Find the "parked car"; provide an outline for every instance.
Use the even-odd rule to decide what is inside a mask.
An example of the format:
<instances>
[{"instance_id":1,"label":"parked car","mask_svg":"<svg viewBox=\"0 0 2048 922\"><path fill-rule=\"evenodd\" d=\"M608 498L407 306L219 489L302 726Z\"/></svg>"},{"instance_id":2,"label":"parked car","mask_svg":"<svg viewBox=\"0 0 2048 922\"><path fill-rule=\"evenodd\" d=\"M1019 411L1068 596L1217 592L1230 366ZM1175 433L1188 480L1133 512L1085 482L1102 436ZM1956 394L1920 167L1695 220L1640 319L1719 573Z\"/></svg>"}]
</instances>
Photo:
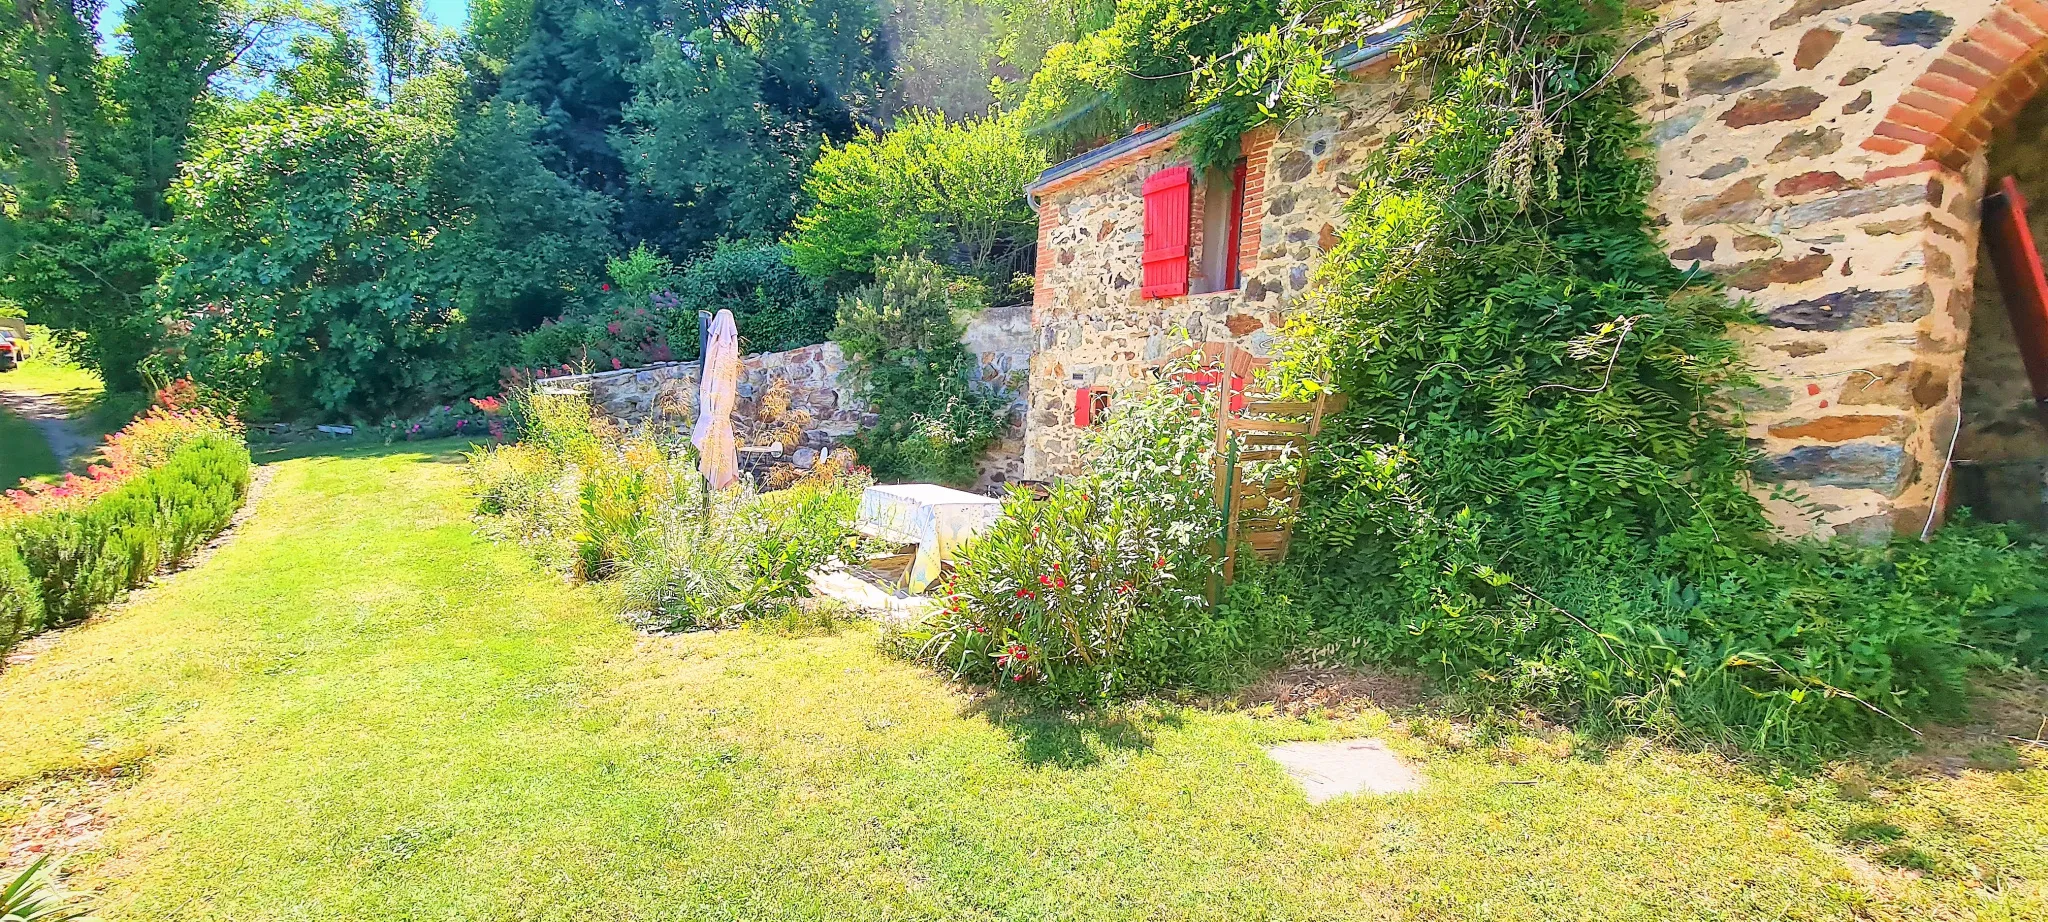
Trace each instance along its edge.
<instances>
[{"instance_id":1,"label":"parked car","mask_svg":"<svg viewBox=\"0 0 2048 922\"><path fill-rule=\"evenodd\" d=\"M11 325L8 321L0 320L0 371L11 370L29 357L29 346L25 327Z\"/></svg>"}]
</instances>

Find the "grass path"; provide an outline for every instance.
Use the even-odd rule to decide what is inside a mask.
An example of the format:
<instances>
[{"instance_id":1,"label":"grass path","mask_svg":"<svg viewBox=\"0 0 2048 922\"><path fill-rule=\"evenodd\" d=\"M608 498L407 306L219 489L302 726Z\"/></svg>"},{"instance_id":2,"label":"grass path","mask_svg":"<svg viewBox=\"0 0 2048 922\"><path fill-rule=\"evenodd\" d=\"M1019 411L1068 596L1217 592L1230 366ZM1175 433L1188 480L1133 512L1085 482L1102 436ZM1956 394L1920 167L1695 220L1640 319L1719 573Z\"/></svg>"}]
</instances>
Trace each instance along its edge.
<instances>
[{"instance_id":1,"label":"grass path","mask_svg":"<svg viewBox=\"0 0 2048 922\"><path fill-rule=\"evenodd\" d=\"M880 651L869 626L798 637L763 629L663 638L640 637L614 619L601 592L542 573L519 550L479 540L465 519L458 458L443 444L281 460L256 512L215 556L0 674L0 828L29 792L114 777L105 836L70 863L74 884L97 889L104 920L923 919L1618 919L2048 918L2048 764L1862 789L1814 778L1776 783L1705 756L1636 745L1575 752L1570 736L1476 743L1444 723L1393 723L1379 711L1331 721L1150 706L1086 719L995 709ZM1432 784L1421 794L1310 805L1259 752L1270 741L1371 732L1420 761ZM1904 843L1996 873L1904 874L1864 859Z\"/></svg>"},{"instance_id":2,"label":"grass path","mask_svg":"<svg viewBox=\"0 0 2048 922\"><path fill-rule=\"evenodd\" d=\"M147 403L143 395L106 393L97 374L76 364L38 328L32 328L33 359L0 374L0 489L11 487L25 477L47 478L62 472L68 462L91 451L101 437L123 425Z\"/></svg>"}]
</instances>

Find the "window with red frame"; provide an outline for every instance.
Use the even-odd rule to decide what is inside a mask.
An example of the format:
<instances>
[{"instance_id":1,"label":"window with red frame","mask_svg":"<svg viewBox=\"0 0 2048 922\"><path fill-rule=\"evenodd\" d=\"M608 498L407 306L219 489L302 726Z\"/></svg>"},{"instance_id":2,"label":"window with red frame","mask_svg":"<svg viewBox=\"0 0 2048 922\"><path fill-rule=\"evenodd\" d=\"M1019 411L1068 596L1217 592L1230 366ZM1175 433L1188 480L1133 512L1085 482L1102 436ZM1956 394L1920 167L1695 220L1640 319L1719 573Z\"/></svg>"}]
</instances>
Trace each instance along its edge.
<instances>
[{"instance_id":1,"label":"window with red frame","mask_svg":"<svg viewBox=\"0 0 2048 922\"><path fill-rule=\"evenodd\" d=\"M1234 290L1241 284L1239 264L1240 244L1243 233L1247 167L1246 162L1241 159L1230 167L1208 171L1200 179L1202 201L1198 277L1192 286L1195 293Z\"/></svg>"}]
</instances>

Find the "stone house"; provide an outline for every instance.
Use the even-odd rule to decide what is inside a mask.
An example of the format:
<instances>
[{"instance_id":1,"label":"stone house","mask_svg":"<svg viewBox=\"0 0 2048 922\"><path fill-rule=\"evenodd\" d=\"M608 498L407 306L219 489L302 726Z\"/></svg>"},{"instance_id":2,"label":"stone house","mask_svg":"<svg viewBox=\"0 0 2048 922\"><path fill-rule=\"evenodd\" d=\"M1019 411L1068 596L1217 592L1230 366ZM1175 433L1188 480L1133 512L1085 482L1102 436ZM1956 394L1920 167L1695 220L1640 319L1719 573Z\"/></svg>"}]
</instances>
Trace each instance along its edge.
<instances>
[{"instance_id":1,"label":"stone house","mask_svg":"<svg viewBox=\"0 0 2048 922\"><path fill-rule=\"evenodd\" d=\"M1623 65L1647 93L1642 104L1658 178L1651 205L1674 262L1708 268L1757 306L1761 323L1738 331L1762 384L1742 397L1751 435L1765 455L1759 490L1781 483L1805 495L1808 511L1770 499L1773 517L1789 531L1867 537L1920 531L1958 502L2006 518L2042 523L2048 438L2023 359L2028 357L2007 310L2030 321L2024 286L2000 285L1987 239L2012 253L2011 232L1983 235L1987 195L2011 176L2017 196L1993 196L1990 205L2008 209L2016 198L2043 202L2026 223L2048 236L2048 97L2034 99L2048 75L2048 0L1956 0L1937 9L1907 0L1678 0L1653 9L1661 28ZM1050 168L1027 188L1041 216L1023 474L1041 478L1075 470L1081 409L1141 375L1184 338L1267 351L1279 322L1300 299L1320 255L1333 244L1365 153L1398 121L1387 116L1404 89L1390 72L1394 43L1351 54L1335 102L1309 117L1247 133L1239 167L1195 177L1175 143L1186 121L1138 133Z\"/></svg>"}]
</instances>

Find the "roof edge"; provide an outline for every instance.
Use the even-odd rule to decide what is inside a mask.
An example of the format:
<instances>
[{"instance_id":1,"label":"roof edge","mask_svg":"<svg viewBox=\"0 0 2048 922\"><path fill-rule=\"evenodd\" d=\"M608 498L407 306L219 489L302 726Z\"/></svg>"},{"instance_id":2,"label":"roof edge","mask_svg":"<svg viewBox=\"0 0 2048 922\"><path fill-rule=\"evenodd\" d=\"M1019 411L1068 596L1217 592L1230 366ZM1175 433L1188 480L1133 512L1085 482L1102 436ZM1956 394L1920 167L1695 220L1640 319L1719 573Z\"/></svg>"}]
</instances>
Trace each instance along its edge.
<instances>
[{"instance_id":1,"label":"roof edge","mask_svg":"<svg viewBox=\"0 0 2048 922\"><path fill-rule=\"evenodd\" d=\"M1221 106L1213 105L1159 127L1126 136L1048 167L1023 189L1036 208L1035 195L1056 182L1082 174L1104 163L1159 141L1172 138L1189 126L1218 111ZM1406 24L1370 36L1365 43L1339 52L1332 65L1341 72L1350 74L1380 61L1390 55L1405 36Z\"/></svg>"}]
</instances>

